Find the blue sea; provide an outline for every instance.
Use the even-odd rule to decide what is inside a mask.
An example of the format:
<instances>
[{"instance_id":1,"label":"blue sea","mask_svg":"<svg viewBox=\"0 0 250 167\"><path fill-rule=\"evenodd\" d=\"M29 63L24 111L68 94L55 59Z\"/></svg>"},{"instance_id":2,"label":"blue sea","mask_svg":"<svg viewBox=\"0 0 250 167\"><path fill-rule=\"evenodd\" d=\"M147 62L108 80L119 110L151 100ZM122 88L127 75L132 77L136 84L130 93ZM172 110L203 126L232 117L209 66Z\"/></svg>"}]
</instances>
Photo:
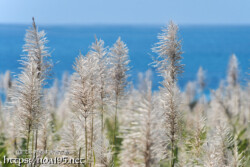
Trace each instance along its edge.
<instances>
[{"instance_id":1,"label":"blue sea","mask_svg":"<svg viewBox=\"0 0 250 167\"><path fill-rule=\"evenodd\" d=\"M95 41L95 35L104 40L106 46L112 46L116 39L120 36L127 45L129 49L129 54L131 61L131 75L130 79L136 87L137 81L137 76L139 72L144 72L148 69L155 70L150 64L152 61L152 57L156 56L151 49L157 41L157 36L161 31L162 26L140 26L92 25L86 26L39 26L39 30L45 30L49 41L48 45L50 49L55 66L53 70L55 78L61 78L63 71L73 72L72 66L80 51L84 54L88 52L91 43ZM241 82L243 85L248 76L246 73L249 72L250 62L250 26L207 26L179 26L179 36L182 41L183 57L182 63L185 64L185 71L179 81L179 85L183 90L187 81L194 81L196 78L196 73L201 65L206 72L207 90L217 88L221 79L225 79L226 75L228 62L231 54L235 53L239 62ZM23 53L22 48L24 41L25 32L29 25L6 25L2 24L0 27L0 73L10 70L14 74L18 73L20 65L18 61ZM157 91L161 78L154 73L153 88Z\"/></svg>"}]
</instances>

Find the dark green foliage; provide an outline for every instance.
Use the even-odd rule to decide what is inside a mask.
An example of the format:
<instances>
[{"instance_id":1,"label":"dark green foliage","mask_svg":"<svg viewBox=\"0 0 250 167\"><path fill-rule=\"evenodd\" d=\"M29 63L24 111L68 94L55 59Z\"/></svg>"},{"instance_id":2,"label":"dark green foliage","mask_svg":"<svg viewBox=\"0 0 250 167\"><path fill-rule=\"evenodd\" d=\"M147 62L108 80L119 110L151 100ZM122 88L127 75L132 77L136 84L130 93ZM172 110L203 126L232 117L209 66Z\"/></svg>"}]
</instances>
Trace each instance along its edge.
<instances>
[{"instance_id":1,"label":"dark green foliage","mask_svg":"<svg viewBox=\"0 0 250 167\"><path fill-rule=\"evenodd\" d=\"M51 119L50 124L51 132L54 133L55 133L57 129L56 126L56 119L55 114L52 110L51 115Z\"/></svg>"},{"instance_id":2,"label":"dark green foliage","mask_svg":"<svg viewBox=\"0 0 250 167\"><path fill-rule=\"evenodd\" d=\"M198 101L194 101L190 103L189 106L192 111L195 106L196 106L197 102Z\"/></svg>"},{"instance_id":3,"label":"dark green foliage","mask_svg":"<svg viewBox=\"0 0 250 167\"><path fill-rule=\"evenodd\" d=\"M61 140L61 138L59 134L57 133L60 128L61 128L59 124L58 126L58 120L57 122L55 111L52 111L50 115L51 115L50 125L50 129L52 133L52 138L53 142L57 142Z\"/></svg>"},{"instance_id":4,"label":"dark green foliage","mask_svg":"<svg viewBox=\"0 0 250 167\"><path fill-rule=\"evenodd\" d=\"M250 166L250 140L248 136L249 127L247 127L244 125L240 124L238 120L236 120L235 123L232 123L233 128L232 135L231 133L232 138L230 140L230 144L228 148L232 153L234 156L234 150L236 146L235 144L237 144L237 150L238 154L240 157L241 163L242 161L243 166Z\"/></svg>"},{"instance_id":5,"label":"dark green foliage","mask_svg":"<svg viewBox=\"0 0 250 167\"><path fill-rule=\"evenodd\" d=\"M121 150L122 140L121 136L120 138L119 135L120 137L119 128L119 124L116 128L116 139L114 144L113 142L115 141L113 140L114 134L114 121L109 119L106 119L106 125L108 138L110 143L112 143L113 147L112 148L113 153L114 151L113 160L114 166L120 166L120 161L118 156Z\"/></svg>"},{"instance_id":6,"label":"dark green foliage","mask_svg":"<svg viewBox=\"0 0 250 167\"><path fill-rule=\"evenodd\" d=\"M16 165L10 164L5 163L7 164L4 164L4 155L7 159L8 158L7 153L7 146L6 148L5 143L6 139L3 133L1 133L0 136L0 166L3 167L11 167Z\"/></svg>"},{"instance_id":7,"label":"dark green foliage","mask_svg":"<svg viewBox=\"0 0 250 167\"><path fill-rule=\"evenodd\" d=\"M177 162L178 164L178 149L179 151L178 147L175 147L174 152L174 157L172 167L174 167Z\"/></svg>"},{"instance_id":8,"label":"dark green foliage","mask_svg":"<svg viewBox=\"0 0 250 167\"><path fill-rule=\"evenodd\" d=\"M241 130L238 134L237 136L236 134L236 139L235 139L237 144L238 152L238 154L240 154L243 161L247 163L250 163L248 162L249 160L250 153L249 144L250 146L249 140L246 136L247 128L245 128Z\"/></svg>"},{"instance_id":9,"label":"dark green foliage","mask_svg":"<svg viewBox=\"0 0 250 167\"><path fill-rule=\"evenodd\" d=\"M27 157L27 153L26 155L25 151L27 147L27 140L24 138L21 139L21 143L20 150L23 152L20 154L16 156L19 158L26 158Z\"/></svg>"},{"instance_id":10,"label":"dark green foliage","mask_svg":"<svg viewBox=\"0 0 250 167\"><path fill-rule=\"evenodd\" d=\"M4 164L4 156L8 155L7 154L7 148L5 146L5 140L6 140L3 133L2 135L1 133L0 138L0 161L4 167L5 166L8 164Z\"/></svg>"}]
</instances>

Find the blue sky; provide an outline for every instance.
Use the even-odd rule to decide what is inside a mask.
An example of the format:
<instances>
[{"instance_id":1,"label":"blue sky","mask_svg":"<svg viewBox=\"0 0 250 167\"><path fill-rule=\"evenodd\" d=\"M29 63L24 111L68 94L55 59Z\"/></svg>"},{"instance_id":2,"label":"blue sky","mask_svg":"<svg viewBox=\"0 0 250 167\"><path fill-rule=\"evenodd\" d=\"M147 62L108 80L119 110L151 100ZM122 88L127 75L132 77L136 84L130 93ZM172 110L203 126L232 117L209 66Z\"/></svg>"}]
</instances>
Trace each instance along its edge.
<instances>
[{"instance_id":1,"label":"blue sky","mask_svg":"<svg viewBox=\"0 0 250 167\"><path fill-rule=\"evenodd\" d=\"M250 0L0 0L0 23L13 23L26 24L31 22L31 18L33 15L40 24L118 24L164 24L171 19L180 24L250 24Z\"/></svg>"}]
</instances>

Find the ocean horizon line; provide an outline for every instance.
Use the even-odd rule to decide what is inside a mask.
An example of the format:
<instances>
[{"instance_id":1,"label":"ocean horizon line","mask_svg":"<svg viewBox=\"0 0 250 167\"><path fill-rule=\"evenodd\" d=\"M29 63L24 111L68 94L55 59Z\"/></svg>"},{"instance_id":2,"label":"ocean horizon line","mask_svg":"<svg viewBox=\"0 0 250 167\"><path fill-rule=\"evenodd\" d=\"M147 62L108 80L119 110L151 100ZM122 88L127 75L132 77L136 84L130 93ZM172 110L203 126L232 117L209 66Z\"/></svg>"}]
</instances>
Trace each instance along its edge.
<instances>
[{"instance_id":1,"label":"ocean horizon line","mask_svg":"<svg viewBox=\"0 0 250 167\"><path fill-rule=\"evenodd\" d=\"M149 27L157 27L157 28L166 26L168 22L167 22L164 24L160 24L140 23L88 23L84 24L80 23L61 23L57 24L45 23L39 23L39 21L38 20L38 25L44 27L83 27L102 26L108 26L106 27L112 26L117 27L121 26L128 27L140 27L144 26ZM250 27L250 24L244 24L246 23L239 24L235 24L217 23L210 23L202 24L192 23L185 23L181 24L178 24L180 28L183 27ZM30 26L30 23L6 23L0 22L0 26Z\"/></svg>"}]
</instances>

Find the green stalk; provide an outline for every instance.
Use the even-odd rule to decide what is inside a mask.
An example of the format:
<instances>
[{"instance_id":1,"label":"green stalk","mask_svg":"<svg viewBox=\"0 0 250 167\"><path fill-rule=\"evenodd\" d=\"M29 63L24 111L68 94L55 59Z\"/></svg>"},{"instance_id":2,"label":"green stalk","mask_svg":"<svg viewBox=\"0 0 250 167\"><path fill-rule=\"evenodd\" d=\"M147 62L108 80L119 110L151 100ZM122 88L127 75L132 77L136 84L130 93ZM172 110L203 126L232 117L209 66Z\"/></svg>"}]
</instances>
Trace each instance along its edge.
<instances>
[{"instance_id":1,"label":"green stalk","mask_svg":"<svg viewBox=\"0 0 250 167\"><path fill-rule=\"evenodd\" d=\"M88 150L87 137L87 121L86 123L87 118L85 116L85 155L86 167L88 167L88 156L87 153L88 155Z\"/></svg>"},{"instance_id":2,"label":"green stalk","mask_svg":"<svg viewBox=\"0 0 250 167\"><path fill-rule=\"evenodd\" d=\"M33 160L33 156L34 148L34 133L32 133L32 155L31 153L32 157L32 161ZM32 163L31 162L31 167L32 167Z\"/></svg>"},{"instance_id":3,"label":"green stalk","mask_svg":"<svg viewBox=\"0 0 250 167\"><path fill-rule=\"evenodd\" d=\"M79 162L78 167L80 167L81 163L80 164L81 160L80 162L81 156L81 148L80 146L79 153Z\"/></svg>"},{"instance_id":4,"label":"green stalk","mask_svg":"<svg viewBox=\"0 0 250 167\"><path fill-rule=\"evenodd\" d=\"M104 164L103 159L103 143L104 129L104 119L103 121L104 117L104 108L103 99L102 99L101 114L101 125L102 123L101 128L101 164Z\"/></svg>"},{"instance_id":5,"label":"green stalk","mask_svg":"<svg viewBox=\"0 0 250 167\"><path fill-rule=\"evenodd\" d=\"M38 139L38 129L36 129L36 133L35 142L35 157L34 158L36 159L37 149ZM36 160L35 161L34 167L36 166Z\"/></svg>"},{"instance_id":6,"label":"green stalk","mask_svg":"<svg viewBox=\"0 0 250 167\"><path fill-rule=\"evenodd\" d=\"M92 158L93 144L94 128L94 121L93 108L92 109L92 114L91 127L91 150L90 148L91 152L91 157L89 158ZM91 163L90 166L91 167Z\"/></svg>"},{"instance_id":7,"label":"green stalk","mask_svg":"<svg viewBox=\"0 0 250 167\"><path fill-rule=\"evenodd\" d=\"M113 143L115 147L116 140L116 136L117 122L117 117L118 103L118 95L116 95L116 99L115 110L115 121L114 132L114 136Z\"/></svg>"},{"instance_id":8,"label":"green stalk","mask_svg":"<svg viewBox=\"0 0 250 167\"><path fill-rule=\"evenodd\" d=\"M29 158L29 147L30 137L31 129L31 125L29 124L27 138L27 148L26 146L27 153L26 157ZM27 167L27 163L25 166Z\"/></svg>"},{"instance_id":9,"label":"green stalk","mask_svg":"<svg viewBox=\"0 0 250 167\"><path fill-rule=\"evenodd\" d=\"M171 167L174 167L174 146L172 145L174 145L172 141L171 144Z\"/></svg>"}]
</instances>

